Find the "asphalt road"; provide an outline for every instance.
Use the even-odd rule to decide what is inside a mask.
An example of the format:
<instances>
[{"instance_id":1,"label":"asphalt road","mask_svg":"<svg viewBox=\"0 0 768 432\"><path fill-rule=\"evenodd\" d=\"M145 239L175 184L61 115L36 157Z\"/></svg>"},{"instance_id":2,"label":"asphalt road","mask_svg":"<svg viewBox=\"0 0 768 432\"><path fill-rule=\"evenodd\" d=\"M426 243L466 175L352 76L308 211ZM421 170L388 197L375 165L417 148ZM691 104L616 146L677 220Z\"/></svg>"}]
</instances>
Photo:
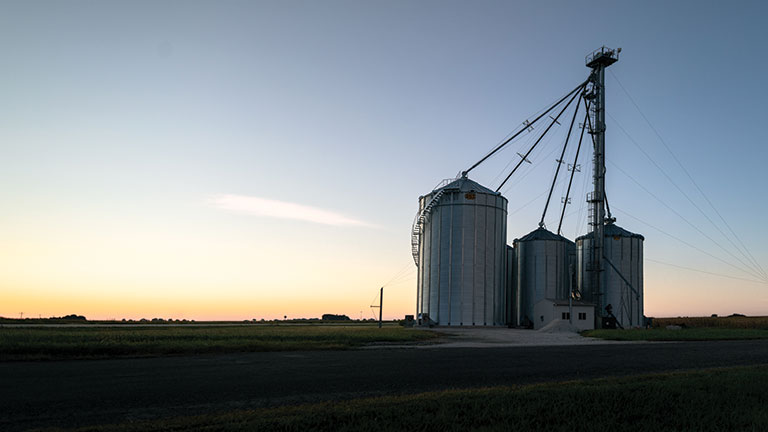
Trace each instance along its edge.
<instances>
[{"instance_id":1,"label":"asphalt road","mask_svg":"<svg viewBox=\"0 0 768 432\"><path fill-rule=\"evenodd\" d=\"M121 422L162 417L324 400L338 400L371 395L398 394L443 389L566 380L687 369L743 365L768 364L768 340L741 341L655 343L534 347L423 349L367 349L363 350L234 354L159 358L0 363L0 431L22 430L33 427L60 426L68 427Z\"/></svg>"}]
</instances>

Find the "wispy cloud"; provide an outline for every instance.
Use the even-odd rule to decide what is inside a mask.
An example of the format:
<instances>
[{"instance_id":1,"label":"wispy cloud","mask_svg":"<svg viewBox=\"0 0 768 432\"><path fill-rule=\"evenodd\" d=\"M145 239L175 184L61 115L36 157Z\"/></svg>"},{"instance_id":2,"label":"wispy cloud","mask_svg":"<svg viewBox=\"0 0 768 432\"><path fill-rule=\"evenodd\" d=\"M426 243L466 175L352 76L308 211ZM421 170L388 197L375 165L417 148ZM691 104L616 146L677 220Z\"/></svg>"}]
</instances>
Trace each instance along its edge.
<instances>
[{"instance_id":1,"label":"wispy cloud","mask_svg":"<svg viewBox=\"0 0 768 432\"><path fill-rule=\"evenodd\" d=\"M231 194L220 194L209 199L209 204L216 208L229 211L257 216L284 219L298 220L321 224L336 226L344 226L377 227L376 225L352 218L336 212L300 204L251 196Z\"/></svg>"}]
</instances>

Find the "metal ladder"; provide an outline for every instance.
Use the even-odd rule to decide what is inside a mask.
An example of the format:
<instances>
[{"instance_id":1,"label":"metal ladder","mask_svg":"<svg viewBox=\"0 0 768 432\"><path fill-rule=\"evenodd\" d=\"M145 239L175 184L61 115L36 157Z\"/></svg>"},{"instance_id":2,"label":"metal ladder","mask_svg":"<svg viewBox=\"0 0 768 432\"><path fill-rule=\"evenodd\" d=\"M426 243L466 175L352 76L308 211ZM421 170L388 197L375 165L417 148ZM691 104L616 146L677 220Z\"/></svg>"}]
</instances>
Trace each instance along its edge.
<instances>
[{"instance_id":1,"label":"metal ladder","mask_svg":"<svg viewBox=\"0 0 768 432\"><path fill-rule=\"evenodd\" d=\"M432 209L438 204L439 200L444 192L443 188L436 193L425 207L421 211L416 214L412 227L411 239L412 249L412 253L415 264L418 268L419 264L420 240L424 224L431 213Z\"/></svg>"}]
</instances>

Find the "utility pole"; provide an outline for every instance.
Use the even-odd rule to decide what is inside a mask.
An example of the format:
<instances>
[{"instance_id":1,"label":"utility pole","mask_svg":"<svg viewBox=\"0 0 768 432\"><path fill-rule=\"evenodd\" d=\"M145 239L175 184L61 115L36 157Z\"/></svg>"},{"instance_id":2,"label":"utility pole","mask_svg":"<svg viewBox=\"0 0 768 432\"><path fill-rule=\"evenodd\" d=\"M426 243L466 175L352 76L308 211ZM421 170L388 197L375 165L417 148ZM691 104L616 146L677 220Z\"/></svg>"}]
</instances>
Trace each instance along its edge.
<instances>
[{"instance_id":1,"label":"utility pole","mask_svg":"<svg viewBox=\"0 0 768 432\"><path fill-rule=\"evenodd\" d=\"M379 313L379 323L378 328L382 328L383 307L383 287L381 287L380 290L380 294Z\"/></svg>"},{"instance_id":2,"label":"utility pole","mask_svg":"<svg viewBox=\"0 0 768 432\"><path fill-rule=\"evenodd\" d=\"M381 287L380 290L380 300L379 305L373 305L369 306L373 309L374 308L378 308L379 310L379 320L378 327L382 329L383 305L383 287Z\"/></svg>"},{"instance_id":3,"label":"utility pole","mask_svg":"<svg viewBox=\"0 0 768 432\"><path fill-rule=\"evenodd\" d=\"M590 204L592 234L593 234L590 251L590 260L586 270L590 273L590 288L592 295L592 299L596 306L595 321L595 328L601 328L604 311L604 265L605 187L605 68L617 61L621 48L615 50L603 46L586 57L586 66L592 69L590 80L590 86L584 97L592 100L593 119L589 133L593 136L594 153L593 164L593 178L594 190L587 195L587 200Z\"/></svg>"}]
</instances>

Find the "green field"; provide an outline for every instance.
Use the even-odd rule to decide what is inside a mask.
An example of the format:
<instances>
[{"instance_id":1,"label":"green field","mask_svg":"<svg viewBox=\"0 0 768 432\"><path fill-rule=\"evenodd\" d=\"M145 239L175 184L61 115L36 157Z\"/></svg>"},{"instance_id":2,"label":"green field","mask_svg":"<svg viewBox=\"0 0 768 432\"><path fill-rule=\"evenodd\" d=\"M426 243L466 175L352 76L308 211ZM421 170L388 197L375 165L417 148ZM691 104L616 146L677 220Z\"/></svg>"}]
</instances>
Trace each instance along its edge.
<instances>
[{"instance_id":1,"label":"green field","mask_svg":"<svg viewBox=\"0 0 768 432\"><path fill-rule=\"evenodd\" d=\"M173 430L196 431L305 431L418 430L463 431L471 430L494 431L658 431L768 431L768 367L762 366L569 382L521 386L435 392L406 396L361 399L352 401L226 412L219 414L83 428L77 431L150 431Z\"/></svg>"},{"instance_id":2,"label":"green field","mask_svg":"<svg viewBox=\"0 0 768 432\"><path fill-rule=\"evenodd\" d=\"M710 328L685 328L678 330L669 330L665 328L652 328L650 329L635 329L619 330L599 329L582 332L584 336L604 339L608 340L627 341L685 341L708 340L736 340L759 339L768 339L768 330L752 329Z\"/></svg>"},{"instance_id":3,"label":"green field","mask_svg":"<svg viewBox=\"0 0 768 432\"><path fill-rule=\"evenodd\" d=\"M768 317L762 316L758 317L738 316L729 316L725 317L689 317L667 318L653 318L653 327L664 328L669 325L676 325L688 328L720 328L743 329L759 329L768 330Z\"/></svg>"},{"instance_id":4,"label":"green field","mask_svg":"<svg viewBox=\"0 0 768 432\"><path fill-rule=\"evenodd\" d=\"M121 356L151 356L206 353L348 349L376 343L411 343L428 340L439 336L434 332L410 329L391 324L380 329L373 325L251 325L229 326L163 326L133 327L129 326L107 327L0 327L0 361L112 357Z\"/></svg>"},{"instance_id":5,"label":"green field","mask_svg":"<svg viewBox=\"0 0 768 432\"><path fill-rule=\"evenodd\" d=\"M729 340L768 339L768 317L728 316L730 317L690 317L668 318L653 318L653 328L647 329L638 329L616 330L598 329L581 332L585 336L610 340L627 341L684 341L707 340ZM683 328L676 330L667 329L667 326L679 326Z\"/></svg>"}]
</instances>

